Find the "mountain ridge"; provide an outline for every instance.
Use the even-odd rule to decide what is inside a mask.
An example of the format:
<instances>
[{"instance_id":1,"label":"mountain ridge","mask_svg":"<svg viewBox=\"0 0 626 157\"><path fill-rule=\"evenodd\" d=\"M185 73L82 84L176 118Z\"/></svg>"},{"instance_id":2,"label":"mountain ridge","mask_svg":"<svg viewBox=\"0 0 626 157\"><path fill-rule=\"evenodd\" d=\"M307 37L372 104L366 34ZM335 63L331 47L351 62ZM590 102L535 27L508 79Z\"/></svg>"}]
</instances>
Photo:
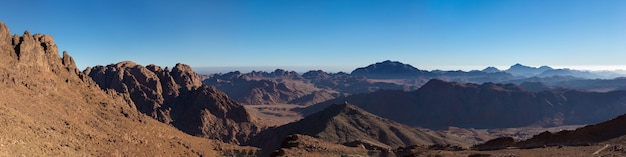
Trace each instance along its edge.
<instances>
[{"instance_id":1,"label":"mountain ridge","mask_svg":"<svg viewBox=\"0 0 626 157\"><path fill-rule=\"evenodd\" d=\"M333 104L321 111L310 115L301 120L277 127L268 129L253 138L249 144L253 146L258 146L264 149L269 150L277 149L282 139L292 134L300 134L315 137L333 143L346 144L352 142L358 142L369 141L376 145L382 145L388 149L413 145L447 144L464 145L466 144L459 139L455 139L451 137L445 138L442 135L422 130L411 128L402 124L383 118L367 112L353 105L346 103L341 104Z\"/></svg>"}]
</instances>

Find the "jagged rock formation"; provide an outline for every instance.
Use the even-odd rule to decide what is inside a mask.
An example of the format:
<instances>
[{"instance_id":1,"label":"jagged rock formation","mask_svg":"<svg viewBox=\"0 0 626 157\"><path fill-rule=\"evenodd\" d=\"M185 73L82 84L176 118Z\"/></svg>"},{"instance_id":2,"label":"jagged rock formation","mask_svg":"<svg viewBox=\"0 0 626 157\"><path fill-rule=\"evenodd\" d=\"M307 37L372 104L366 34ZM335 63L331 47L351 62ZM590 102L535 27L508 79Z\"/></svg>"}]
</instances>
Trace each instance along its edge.
<instances>
[{"instance_id":1,"label":"jagged rock formation","mask_svg":"<svg viewBox=\"0 0 626 157\"><path fill-rule=\"evenodd\" d=\"M257 123L256 117L248 113L243 106L232 100L224 93L213 88L202 84L199 77L188 65L182 64L176 64L171 71L166 67L165 69L155 65L141 66L129 61L103 66L98 66L86 69L84 73L88 74L103 89L111 89L123 94L127 94L132 100L139 111L156 119L164 123L173 125L183 131L192 135L205 137L231 143L238 143L246 140L260 129Z\"/></svg>"},{"instance_id":2,"label":"jagged rock formation","mask_svg":"<svg viewBox=\"0 0 626 157\"><path fill-rule=\"evenodd\" d=\"M104 91L99 89L96 84L87 76L78 71L71 56L65 52L60 56L53 38L48 35L36 34L32 35L27 31L21 36L15 35L11 36L8 28L0 21L0 96L0 151L0 156L155 156L159 155L170 156L217 156L222 154L215 150L224 151L238 147L187 135L173 128L158 122L137 112L129 98L110 90ZM246 147L254 154L255 149Z\"/></svg>"},{"instance_id":3,"label":"jagged rock formation","mask_svg":"<svg viewBox=\"0 0 626 157\"><path fill-rule=\"evenodd\" d=\"M310 136L324 140L333 143L351 143L355 141L370 141L384 146L388 149L396 148L402 146L440 144L451 144L460 145L465 144L461 140L450 137L445 138L440 134L423 130L415 129L393 121L376 116L350 104L334 104L319 112L308 116L301 120L274 128L267 129L252 139L249 144L260 147L266 150L275 150L282 140L290 134L301 134Z\"/></svg>"},{"instance_id":4,"label":"jagged rock formation","mask_svg":"<svg viewBox=\"0 0 626 157\"><path fill-rule=\"evenodd\" d=\"M477 128L508 128L534 125L551 126L587 124L601 122L626 112L626 91L615 91L602 93L576 90L563 90L534 92L526 90L519 86L512 84L499 84L489 83L479 84L447 82L442 80L433 79L416 91L407 92L394 90L383 90L371 93L354 95L329 101L309 107L302 112L306 114L314 113L324 107L334 103L349 102L379 116L410 125L436 129L446 128L450 126Z\"/></svg>"}]
</instances>

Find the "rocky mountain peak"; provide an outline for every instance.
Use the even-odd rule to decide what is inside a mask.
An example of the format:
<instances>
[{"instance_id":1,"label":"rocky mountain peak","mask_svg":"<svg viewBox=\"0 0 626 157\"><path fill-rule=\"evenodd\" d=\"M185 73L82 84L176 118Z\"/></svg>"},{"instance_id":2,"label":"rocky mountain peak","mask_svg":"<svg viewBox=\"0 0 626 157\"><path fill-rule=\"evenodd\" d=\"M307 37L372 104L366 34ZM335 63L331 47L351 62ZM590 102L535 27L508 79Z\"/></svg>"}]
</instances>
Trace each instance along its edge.
<instances>
[{"instance_id":1,"label":"rocky mountain peak","mask_svg":"<svg viewBox=\"0 0 626 157\"><path fill-rule=\"evenodd\" d=\"M171 74L177 84L184 88L188 90L198 87L202 85L199 75L194 72L190 66L185 64L177 63L172 69Z\"/></svg>"},{"instance_id":2,"label":"rocky mountain peak","mask_svg":"<svg viewBox=\"0 0 626 157\"><path fill-rule=\"evenodd\" d=\"M26 74L33 74L42 75L47 74L50 72L54 75L60 76L69 82L84 83L91 84L93 83L77 70L74 60L66 51L61 57L59 53L53 37L49 35L39 34L32 35L28 30L24 32L23 36L13 35L11 37L9 28L4 23L0 22L0 55L4 56L0 60L0 66L5 68L18 69ZM49 84L44 86L50 86L55 84ZM42 79L52 79L43 77Z\"/></svg>"},{"instance_id":3,"label":"rocky mountain peak","mask_svg":"<svg viewBox=\"0 0 626 157\"><path fill-rule=\"evenodd\" d=\"M232 143L238 143L245 140L261 128L256 124L256 118L245 110L243 106L232 100L222 92L201 84L199 76L187 65L178 63L171 71L161 69L161 67L152 64L145 67L130 61L125 61L120 63L103 66L96 66L89 70L85 70L102 89L112 89L129 97L133 102L139 111L164 123L172 125L185 132L193 135L206 137Z\"/></svg>"},{"instance_id":4,"label":"rocky mountain peak","mask_svg":"<svg viewBox=\"0 0 626 157\"><path fill-rule=\"evenodd\" d=\"M4 24L5 23L0 22L0 43L4 44L10 41L11 41L11 36L9 28Z\"/></svg>"}]
</instances>

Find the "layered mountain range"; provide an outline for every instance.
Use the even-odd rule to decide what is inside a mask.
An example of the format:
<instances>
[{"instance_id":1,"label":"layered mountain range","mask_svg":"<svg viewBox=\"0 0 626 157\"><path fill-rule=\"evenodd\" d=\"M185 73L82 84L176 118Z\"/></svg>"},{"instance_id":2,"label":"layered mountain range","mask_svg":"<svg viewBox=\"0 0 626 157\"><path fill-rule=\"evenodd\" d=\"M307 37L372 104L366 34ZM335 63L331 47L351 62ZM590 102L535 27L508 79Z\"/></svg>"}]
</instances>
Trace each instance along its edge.
<instances>
[{"instance_id":1,"label":"layered mountain range","mask_svg":"<svg viewBox=\"0 0 626 157\"><path fill-rule=\"evenodd\" d=\"M382 90L371 93L358 94L336 99L310 106L301 111L305 114L314 113L331 104L345 102L354 104L376 115L410 125L438 129L446 128L450 126L477 128L500 128L519 127L532 125L545 126L573 125L578 124L590 124L604 121L626 112L626 91L598 92L592 92L577 90L531 91L514 84L500 84L488 83L480 84L448 82L443 80L433 79L416 91Z\"/></svg>"},{"instance_id":2,"label":"layered mountain range","mask_svg":"<svg viewBox=\"0 0 626 157\"><path fill-rule=\"evenodd\" d=\"M406 90L417 89L417 87L411 84L394 83L373 81L361 76L354 76L344 73L328 73L321 71L310 71L301 75L295 72L289 72L279 69L273 72L252 72L248 73L232 72L224 74L215 74L202 82L205 84L214 87L226 93L235 100L242 103L255 105L264 104L287 104L310 105L346 95L367 92L372 92L381 89L393 89Z\"/></svg>"},{"instance_id":3,"label":"layered mountain range","mask_svg":"<svg viewBox=\"0 0 626 157\"><path fill-rule=\"evenodd\" d=\"M522 142L511 138L499 138L474 148L505 148L510 147L529 148L576 145L599 152L614 144L611 150L619 153L623 139L626 107L626 91L621 91L623 78L590 80L571 75L569 69L537 68L515 65L505 72L491 67L481 71L424 71L400 62L386 61L355 70L350 74L312 71L302 74L286 71L217 74L204 78L195 73L188 65L178 64L171 68L152 65L142 66L130 61L78 70L72 57L66 52L60 54L52 36L26 32L22 35L12 35L4 24L0 22L0 95L0 156L257 156L262 155L291 156L414 155L473 156L482 154L466 154L461 146L469 146L471 138L422 128L442 129L451 126L478 128L498 128L528 126L552 126L599 123L574 130L555 133L544 132ZM240 102L246 104L271 104L284 103L310 106L299 111L307 116L300 120L276 127L266 128L261 120L247 110ZM608 141L607 145L598 150L594 144ZM568 89L574 85L584 90ZM233 144L251 145L256 147L238 146ZM622 116L603 122L618 115Z\"/></svg>"}]
</instances>

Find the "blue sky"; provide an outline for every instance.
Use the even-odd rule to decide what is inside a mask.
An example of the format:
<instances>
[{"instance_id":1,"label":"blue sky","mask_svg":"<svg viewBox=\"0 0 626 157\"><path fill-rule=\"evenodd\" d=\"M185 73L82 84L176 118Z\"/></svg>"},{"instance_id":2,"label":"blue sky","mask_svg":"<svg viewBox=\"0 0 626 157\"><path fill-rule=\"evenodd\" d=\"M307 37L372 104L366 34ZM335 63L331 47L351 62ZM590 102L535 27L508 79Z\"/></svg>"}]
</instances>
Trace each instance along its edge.
<instances>
[{"instance_id":1,"label":"blue sky","mask_svg":"<svg viewBox=\"0 0 626 157\"><path fill-rule=\"evenodd\" d=\"M505 68L516 63L534 66L546 65L558 67L575 67L581 69L613 68L626 69L626 0L447 0L378 1L362 0L328 1L318 0L241 1L223 0L184 1L135 1L97 0L89 1L7 0L0 7L0 20L7 24L13 33L22 34L24 30L53 35L61 51L66 50L73 56L81 69L88 66L103 65L129 60L146 65L151 63L163 66L172 66L176 63L185 63L197 68L204 67L240 70L257 67L261 70L280 68L291 70L320 69L330 71L346 71L384 60L397 60L426 70L441 69L481 69L487 66Z\"/></svg>"}]
</instances>

